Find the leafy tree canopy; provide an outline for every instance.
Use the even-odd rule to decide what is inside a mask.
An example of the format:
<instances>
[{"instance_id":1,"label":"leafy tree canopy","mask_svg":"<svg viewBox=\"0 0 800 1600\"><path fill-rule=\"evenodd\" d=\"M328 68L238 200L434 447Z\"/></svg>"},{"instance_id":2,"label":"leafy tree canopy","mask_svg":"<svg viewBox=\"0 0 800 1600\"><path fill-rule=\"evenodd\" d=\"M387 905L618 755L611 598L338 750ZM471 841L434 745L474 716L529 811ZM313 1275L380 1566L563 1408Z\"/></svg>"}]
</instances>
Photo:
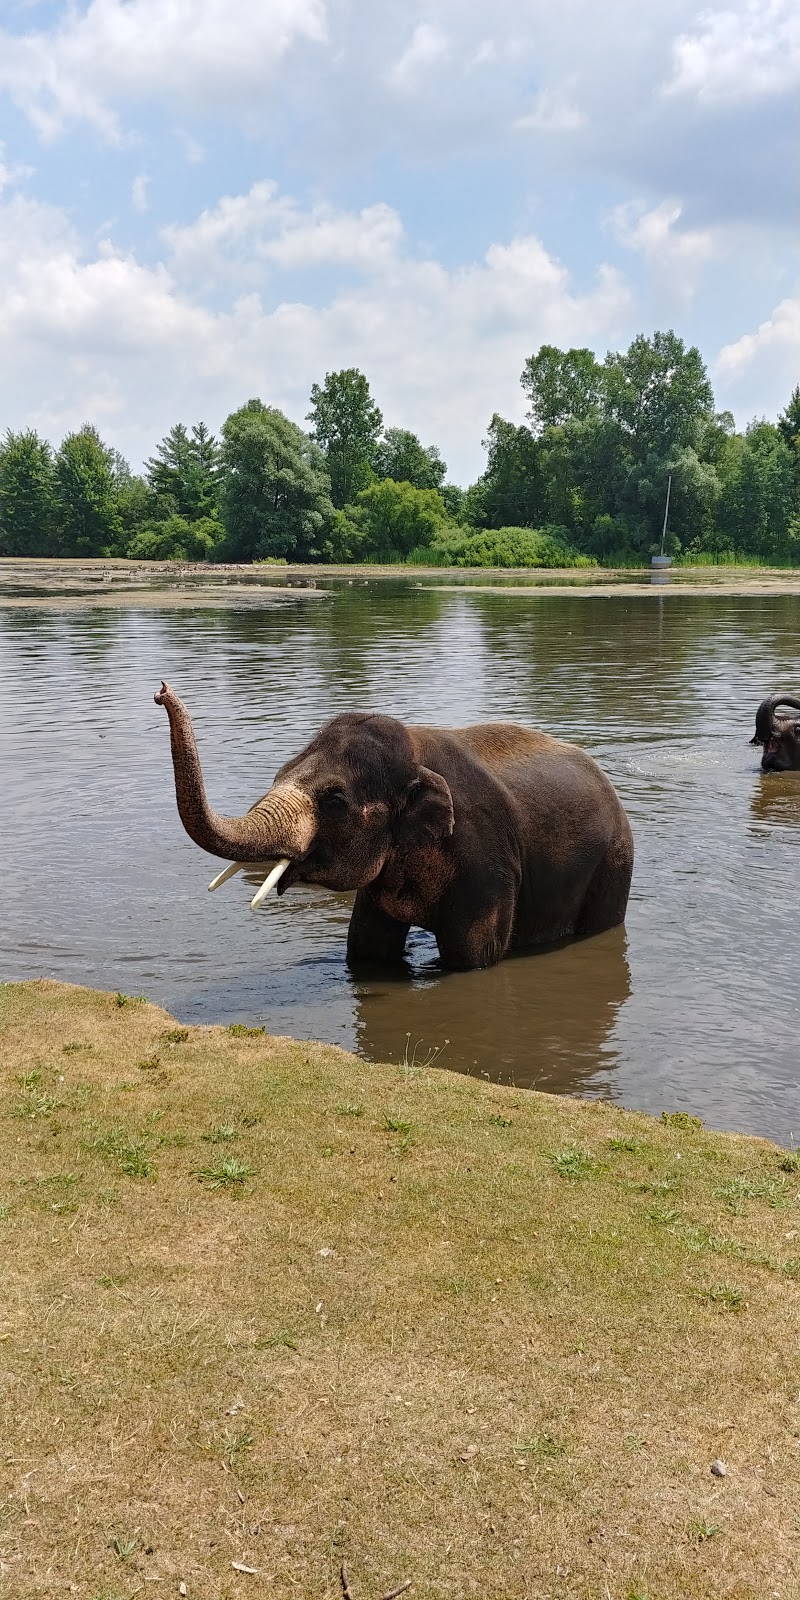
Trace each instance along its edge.
<instances>
[{"instance_id":1,"label":"leafy tree canopy","mask_svg":"<svg viewBox=\"0 0 800 1600\"><path fill-rule=\"evenodd\" d=\"M129 559L162 561L173 560L197 562L213 560L224 539L224 530L217 518L208 518L191 521L175 513L162 520L152 520L143 525L128 544L125 553Z\"/></svg>"},{"instance_id":2,"label":"leafy tree canopy","mask_svg":"<svg viewBox=\"0 0 800 1600\"><path fill-rule=\"evenodd\" d=\"M544 507L540 446L528 427L515 425L494 413L483 443L488 453L487 467L482 479L482 496L479 509L479 520L489 526L498 528L503 526L532 527L542 523Z\"/></svg>"},{"instance_id":3,"label":"leafy tree canopy","mask_svg":"<svg viewBox=\"0 0 800 1600\"><path fill-rule=\"evenodd\" d=\"M312 423L312 437L325 453L327 470L330 478L333 505L340 508L353 501L373 476L378 440L382 427L382 414L372 398L366 377L356 367L326 374L324 385L313 384L311 392L311 409L306 418Z\"/></svg>"},{"instance_id":4,"label":"leafy tree canopy","mask_svg":"<svg viewBox=\"0 0 800 1600\"><path fill-rule=\"evenodd\" d=\"M374 462L374 468L378 478L390 478L397 482L407 482L420 489L439 489L446 474L446 464L435 446L423 447L416 434L405 429L391 428L386 430L376 447Z\"/></svg>"},{"instance_id":5,"label":"leafy tree canopy","mask_svg":"<svg viewBox=\"0 0 800 1600\"><path fill-rule=\"evenodd\" d=\"M416 489L412 484L388 478L376 481L360 492L354 507L349 508L350 517L362 534L364 555L373 559L384 560L406 556L411 550L430 545L448 519L443 501L435 490Z\"/></svg>"},{"instance_id":6,"label":"leafy tree canopy","mask_svg":"<svg viewBox=\"0 0 800 1600\"><path fill-rule=\"evenodd\" d=\"M113 554L118 551L122 532L122 525L117 505L115 479L115 453L103 444L95 428L88 423L79 430L65 437L55 458L56 500L62 554L69 556L93 557Z\"/></svg>"},{"instance_id":7,"label":"leafy tree canopy","mask_svg":"<svg viewBox=\"0 0 800 1600\"><path fill-rule=\"evenodd\" d=\"M225 556L236 561L273 557L314 560L320 556L320 542L333 522L330 486L320 449L280 411L254 398L228 417L222 428L222 457L223 478L220 493L221 514L226 533Z\"/></svg>"},{"instance_id":8,"label":"leafy tree canopy","mask_svg":"<svg viewBox=\"0 0 800 1600\"><path fill-rule=\"evenodd\" d=\"M714 412L714 396L698 347L686 347L682 339L670 330L656 333L651 337L639 335L624 353L608 353L604 369L605 407L610 418L617 423L634 458L639 460L650 452L657 452L663 457L676 449L694 444L700 424Z\"/></svg>"},{"instance_id":9,"label":"leafy tree canopy","mask_svg":"<svg viewBox=\"0 0 800 1600\"><path fill-rule=\"evenodd\" d=\"M55 554L56 513L53 457L50 445L31 430L16 432L8 431L0 446L0 553L10 556L44 557Z\"/></svg>"},{"instance_id":10,"label":"leafy tree canopy","mask_svg":"<svg viewBox=\"0 0 800 1600\"><path fill-rule=\"evenodd\" d=\"M777 425L786 444L792 446L800 452L800 385L796 385L787 405L783 412L778 417Z\"/></svg>"},{"instance_id":11,"label":"leafy tree canopy","mask_svg":"<svg viewBox=\"0 0 800 1600\"><path fill-rule=\"evenodd\" d=\"M520 380L529 403L529 417L534 434L541 434L546 428L558 426L572 419L583 420L597 408L603 391L603 370L589 348L574 348L564 351L552 345L542 345L537 353L527 359Z\"/></svg>"},{"instance_id":12,"label":"leafy tree canopy","mask_svg":"<svg viewBox=\"0 0 800 1600\"><path fill-rule=\"evenodd\" d=\"M172 511L191 521L212 515L216 508L220 453L218 442L203 422L193 425L190 435L183 424L175 424L156 448L155 455L145 463L147 481L156 498L165 503L167 515Z\"/></svg>"}]
</instances>

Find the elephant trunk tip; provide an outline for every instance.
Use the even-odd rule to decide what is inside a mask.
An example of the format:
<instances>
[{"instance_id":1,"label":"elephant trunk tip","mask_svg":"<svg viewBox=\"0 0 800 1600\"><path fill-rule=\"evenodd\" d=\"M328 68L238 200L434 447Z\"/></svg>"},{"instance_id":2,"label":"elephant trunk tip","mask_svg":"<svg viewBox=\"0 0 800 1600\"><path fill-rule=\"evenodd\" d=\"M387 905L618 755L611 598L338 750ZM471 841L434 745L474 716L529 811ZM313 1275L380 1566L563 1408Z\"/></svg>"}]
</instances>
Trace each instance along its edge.
<instances>
[{"instance_id":1,"label":"elephant trunk tip","mask_svg":"<svg viewBox=\"0 0 800 1600\"><path fill-rule=\"evenodd\" d=\"M162 680L161 689L154 696L154 702L159 705L165 705L168 697L172 697L172 692L168 684Z\"/></svg>"}]
</instances>

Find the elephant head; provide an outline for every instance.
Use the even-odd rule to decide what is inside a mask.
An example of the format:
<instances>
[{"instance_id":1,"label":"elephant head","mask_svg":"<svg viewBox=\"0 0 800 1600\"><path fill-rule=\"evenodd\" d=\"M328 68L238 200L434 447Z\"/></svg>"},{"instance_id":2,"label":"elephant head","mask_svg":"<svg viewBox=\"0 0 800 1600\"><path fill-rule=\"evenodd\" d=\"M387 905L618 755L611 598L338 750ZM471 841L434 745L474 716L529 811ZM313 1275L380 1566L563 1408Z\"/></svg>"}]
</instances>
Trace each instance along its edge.
<instances>
[{"instance_id":1,"label":"elephant head","mask_svg":"<svg viewBox=\"0 0 800 1600\"><path fill-rule=\"evenodd\" d=\"M299 754L280 768L271 787L242 817L222 817L209 805L189 712L166 683L154 697L168 712L178 811L186 831L201 848L233 863L208 886L213 889L249 862L277 862L251 903L253 910L278 881L280 894L294 881L312 882L334 890L357 890L371 883L381 872L391 854L405 845L447 838L454 829L452 796L446 780L417 761L411 731L391 717L362 713L343 714L330 721Z\"/></svg>"},{"instance_id":2,"label":"elephant head","mask_svg":"<svg viewBox=\"0 0 800 1600\"><path fill-rule=\"evenodd\" d=\"M792 707L800 709L800 700L788 695L774 695L763 700L757 709L755 732L750 744L764 747L761 763L762 771L800 770L800 719L777 715L777 707Z\"/></svg>"}]
</instances>

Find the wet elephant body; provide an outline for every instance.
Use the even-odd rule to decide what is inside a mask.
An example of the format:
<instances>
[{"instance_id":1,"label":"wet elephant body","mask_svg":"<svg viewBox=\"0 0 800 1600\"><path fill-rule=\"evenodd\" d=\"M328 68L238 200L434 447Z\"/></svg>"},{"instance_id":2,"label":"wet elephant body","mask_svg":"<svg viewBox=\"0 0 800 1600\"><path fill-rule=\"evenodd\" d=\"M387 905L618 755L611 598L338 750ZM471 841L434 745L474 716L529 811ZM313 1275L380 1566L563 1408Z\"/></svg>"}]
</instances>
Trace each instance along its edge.
<instances>
[{"instance_id":1,"label":"wet elephant body","mask_svg":"<svg viewBox=\"0 0 800 1600\"><path fill-rule=\"evenodd\" d=\"M166 685L156 697L169 713L178 808L187 831L204 849L238 863L278 858L284 862L279 894L297 880L357 892L348 937L348 956L352 963L400 961L411 925L433 933L444 966L465 969L492 966L513 948L546 944L568 937L598 933L623 922L630 885L634 849L627 817L610 782L585 752L545 735L500 722L453 730L406 725L390 717L357 712L337 716L279 771L270 790L241 819L220 818L207 803L189 715Z\"/></svg>"}]
</instances>

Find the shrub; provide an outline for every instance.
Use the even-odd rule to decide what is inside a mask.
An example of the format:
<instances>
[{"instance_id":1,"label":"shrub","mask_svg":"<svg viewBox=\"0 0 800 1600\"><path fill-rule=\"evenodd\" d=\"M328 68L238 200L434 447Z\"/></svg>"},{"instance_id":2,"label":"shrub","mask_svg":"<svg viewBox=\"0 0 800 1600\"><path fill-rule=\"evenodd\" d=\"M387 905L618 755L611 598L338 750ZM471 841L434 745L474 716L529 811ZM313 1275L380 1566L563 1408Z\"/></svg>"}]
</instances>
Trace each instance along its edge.
<instances>
[{"instance_id":1,"label":"shrub","mask_svg":"<svg viewBox=\"0 0 800 1600\"><path fill-rule=\"evenodd\" d=\"M566 530L559 527L532 529L509 527L493 530L473 530L450 526L438 535L432 547L415 549L409 559L415 564L431 564L467 567L537 568L542 569L592 567L598 565L594 558L580 554L568 541Z\"/></svg>"},{"instance_id":2,"label":"shrub","mask_svg":"<svg viewBox=\"0 0 800 1600\"><path fill-rule=\"evenodd\" d=\"M150 521L144 524L127 545L126 556L134 560L163 560L202 561L213 560L224 538L224 528L216 518L204 518L192 523L176 513L161 521Z\"/></svg>"}]
</instances>

